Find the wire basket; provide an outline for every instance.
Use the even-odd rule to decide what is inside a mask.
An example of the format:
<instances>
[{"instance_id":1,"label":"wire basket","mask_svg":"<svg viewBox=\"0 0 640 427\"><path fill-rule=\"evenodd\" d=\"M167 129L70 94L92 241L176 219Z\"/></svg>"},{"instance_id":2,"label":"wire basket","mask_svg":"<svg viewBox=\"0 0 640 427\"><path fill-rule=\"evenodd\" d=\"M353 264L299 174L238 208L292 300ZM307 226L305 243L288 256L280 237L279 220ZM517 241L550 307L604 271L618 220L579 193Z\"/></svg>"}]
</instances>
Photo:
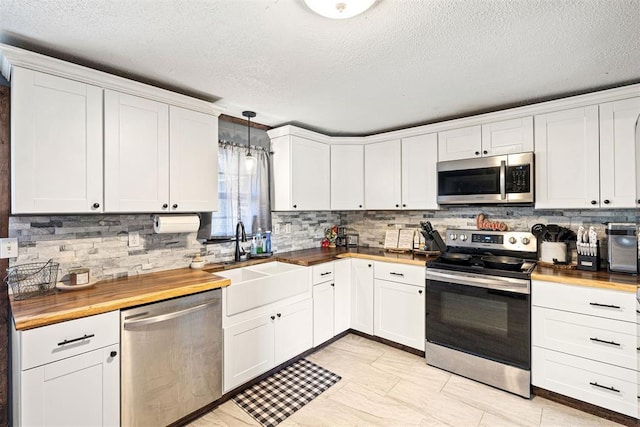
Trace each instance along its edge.
<instances>
[{"instance_id":1,"label":"wire basket","mask_svg":"<svg viewBox=\"0 0 640 427\"><path fill-rule=\"evenodd\" d=\"M18 265L7 269L6 283L10 287L15 300L20 300L53 292L57 281L59 264L50 260L46 262L34 263Z\"/></svg>"}]
</instances>

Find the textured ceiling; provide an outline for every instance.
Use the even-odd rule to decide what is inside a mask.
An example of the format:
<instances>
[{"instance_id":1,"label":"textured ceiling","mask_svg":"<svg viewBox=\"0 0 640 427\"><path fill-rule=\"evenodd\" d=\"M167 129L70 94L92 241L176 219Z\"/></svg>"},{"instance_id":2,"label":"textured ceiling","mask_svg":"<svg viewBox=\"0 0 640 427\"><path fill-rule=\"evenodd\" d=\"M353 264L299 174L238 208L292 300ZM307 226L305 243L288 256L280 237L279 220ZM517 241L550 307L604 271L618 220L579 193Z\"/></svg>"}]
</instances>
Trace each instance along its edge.
<instances>
[{"instance_id":1,"label":"textured ceiling","mask_svg":"<svg viewBox=\"0 0 640 427\"><path fill-rule=\"evenodd\" d=\"M302 0L0 0L0 41L162 85L213 100L230 115L241 117L242 110L251 109L258 113L256 121L273 126L289 123L335 135L362 135L543 100L640 81L640 0L378 0L371 10L348 20L328 20L309 11Z\"/></svg>"}]
</instances>

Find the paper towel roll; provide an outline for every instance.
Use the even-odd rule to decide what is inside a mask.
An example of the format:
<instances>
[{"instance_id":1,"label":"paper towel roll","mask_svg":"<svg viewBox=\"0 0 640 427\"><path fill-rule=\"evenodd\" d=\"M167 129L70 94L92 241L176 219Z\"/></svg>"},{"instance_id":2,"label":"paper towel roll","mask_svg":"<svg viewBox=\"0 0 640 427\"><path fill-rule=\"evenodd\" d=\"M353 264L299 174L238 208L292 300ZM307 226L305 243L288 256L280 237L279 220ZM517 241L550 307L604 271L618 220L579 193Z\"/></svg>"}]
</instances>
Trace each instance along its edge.
<instances>
[{"instance_id":1,"label":"paper towel roll","mask_svg":"<svg viewBox=\"0 0 640 427\"><path fill-rule=\"evenodd\" d=\"M199 229L200 221L198 215L158 215L154 217L154 231L159 234L168 233L182 233L195 232Z\"/></svg>"}]
</instances>

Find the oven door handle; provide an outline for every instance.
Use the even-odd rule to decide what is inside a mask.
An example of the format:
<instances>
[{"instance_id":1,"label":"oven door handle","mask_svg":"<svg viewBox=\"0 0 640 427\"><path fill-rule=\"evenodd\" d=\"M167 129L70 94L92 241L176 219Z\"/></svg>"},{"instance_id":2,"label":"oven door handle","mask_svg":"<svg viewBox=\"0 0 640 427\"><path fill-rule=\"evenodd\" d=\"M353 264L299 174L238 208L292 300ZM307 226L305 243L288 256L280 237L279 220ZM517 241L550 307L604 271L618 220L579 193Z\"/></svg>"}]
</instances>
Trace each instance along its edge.
<instances>
[{"instance_id":1,"label":"oven door handle","mask_svg":"<svg viewBox=\"0 0 640 427\"><path fill-rule=\"evenodd\" d=\"M490 276L483 277L467 275L463 273L458 273L454 274L432 271L427 270L426 277L427 281L432 280L443 281L443 279L451 283L510 292L521 294L529 294L530 292L528 280L508 278L497 278Z\"/></svg>"},{"instance_id":2,"label":"oven door handle","mask_svg":"<svg viewBox=\"0 0 640 427\"><path fill-rule=\"evenodd\" d=\"M500 192L501 200L505 200L507 198L506 195L506 161L502 160L500 163Z\"/></svg>"}]
</instances>

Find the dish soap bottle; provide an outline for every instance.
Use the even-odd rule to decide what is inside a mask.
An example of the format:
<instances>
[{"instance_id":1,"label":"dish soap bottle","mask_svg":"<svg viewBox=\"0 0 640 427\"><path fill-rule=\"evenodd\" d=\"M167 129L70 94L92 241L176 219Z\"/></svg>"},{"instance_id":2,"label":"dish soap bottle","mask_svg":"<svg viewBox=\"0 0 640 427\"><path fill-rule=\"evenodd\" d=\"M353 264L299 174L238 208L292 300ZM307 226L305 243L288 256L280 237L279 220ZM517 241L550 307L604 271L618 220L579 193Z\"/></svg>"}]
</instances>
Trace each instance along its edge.
<instances>
[{"instance_id":1,"label":"dish soap bottle","mask_svg":"<svg viewBox=\"0 0 640 427\"><path fill-rule=\"evenodd\" d=\"M256 255L257 253L257 249L256 238L255 235L252 239L250 250L250 254L252 255Z\"/></svg>"},{"instance_id":2,"label":"dish soap bottle","mask_svg":"<svg viewBox=\"0 0 640 427\"><path fill-rule=\"evenodd\" d=\"M257 251L256 249L257 254L261 254L263 251L263 243L262 232L261 228L258 228L256 235L256 239Z\"/></svg>"}]
</instances>

